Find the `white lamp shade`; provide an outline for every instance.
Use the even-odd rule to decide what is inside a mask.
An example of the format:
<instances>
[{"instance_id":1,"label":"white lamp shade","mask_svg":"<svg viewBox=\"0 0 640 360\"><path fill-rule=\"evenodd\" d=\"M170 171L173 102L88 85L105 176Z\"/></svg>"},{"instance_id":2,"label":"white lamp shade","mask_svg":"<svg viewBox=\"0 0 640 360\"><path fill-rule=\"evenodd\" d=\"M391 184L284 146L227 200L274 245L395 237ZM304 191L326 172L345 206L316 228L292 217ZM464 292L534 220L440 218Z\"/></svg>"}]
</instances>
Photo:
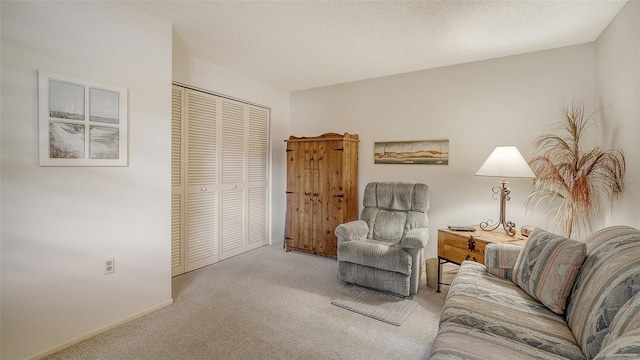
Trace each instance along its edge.
<instances>
[{"instance_id":1,"label":"white lamp shade","mask_svg":"<svg viewBox=\"0 0 640 360\"><path fill-rule=\"evenodd\" d=\"M523 157L515 146L498 146L494 150L480 168L475 175L478 176L484 176L510 178L535 178L535 175Z\"/></svg>"}]
</instances>

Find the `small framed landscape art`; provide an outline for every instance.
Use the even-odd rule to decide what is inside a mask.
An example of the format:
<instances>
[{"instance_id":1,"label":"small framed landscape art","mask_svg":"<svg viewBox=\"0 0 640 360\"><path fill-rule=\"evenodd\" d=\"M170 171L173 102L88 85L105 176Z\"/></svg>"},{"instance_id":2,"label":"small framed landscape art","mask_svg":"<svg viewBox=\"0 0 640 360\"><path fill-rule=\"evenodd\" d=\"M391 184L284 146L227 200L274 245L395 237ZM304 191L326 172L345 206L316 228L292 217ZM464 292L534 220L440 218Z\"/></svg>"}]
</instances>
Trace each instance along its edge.
<instances>
[{"instance_id":1,"label":"small framed landscape art","mask_svg":"<svg viewBox=\"0 0 640 360\"><path fill-rule=\"evenodd\" d=\"M128 133L127 102L128 94L126 88L76 78L40 70L38 74L39 120L39 166L128 166Z\"/></svg>"},{"instance_id":2,"label":"small framed landscape art","mask_svg":"<svg viewBox=\"0 0 640 360\"><path fill-rule=\"evenodd\" d=\"M449 159L449 140L421 140L417 141L374 142L374 164L419 164L442 165L448 165Z\"/></svg>"}]
</instances>

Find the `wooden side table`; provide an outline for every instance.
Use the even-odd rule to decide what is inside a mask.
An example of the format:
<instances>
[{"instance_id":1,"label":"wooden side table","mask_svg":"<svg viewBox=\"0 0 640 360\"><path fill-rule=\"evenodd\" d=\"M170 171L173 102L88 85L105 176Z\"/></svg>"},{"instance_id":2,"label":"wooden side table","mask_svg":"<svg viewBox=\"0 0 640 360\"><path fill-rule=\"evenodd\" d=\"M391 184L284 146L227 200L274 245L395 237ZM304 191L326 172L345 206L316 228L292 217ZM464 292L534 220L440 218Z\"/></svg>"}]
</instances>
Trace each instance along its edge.
<instances>
[{"instance_id":1,"label":"wooden side table","mask_svg":"<svg viewBox=\"0 0 640 360\"><path fill-rule=\"evenodd\" d=\"M491 231L482 230L478 225L474 225L475 231L454 231L447 228L443 229L438 229L438 277L437 292L440 292L440 285L451 285L441 282L441 274L442 264L449 262L459 265L465 260L469 260L484 264L484 258L485 248L488 244L495 243L522 245L526 243L527 239L518 231L514 237L507 235L502 228Z\"/></svg>"}]
</instances>

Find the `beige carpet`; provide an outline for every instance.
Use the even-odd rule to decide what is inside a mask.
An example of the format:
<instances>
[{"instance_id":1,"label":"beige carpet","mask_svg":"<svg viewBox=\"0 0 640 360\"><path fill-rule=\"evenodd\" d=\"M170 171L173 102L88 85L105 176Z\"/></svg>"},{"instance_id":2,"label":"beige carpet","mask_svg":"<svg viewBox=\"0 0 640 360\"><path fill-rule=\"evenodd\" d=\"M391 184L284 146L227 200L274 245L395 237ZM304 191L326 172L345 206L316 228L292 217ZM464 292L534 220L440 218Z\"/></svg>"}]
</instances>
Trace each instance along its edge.
<instances>
[{"instance_id":1,"label":"beige carpet","mask_svg":"<svg viewBox=\"0 0 640 360\"><path fill-rule=\"evenodd\" d=\"M263 247L172 279L174 304L87 340L49 357L49 359L112 359L116 360L203 359L426 359L437 329L438 319L448 289L445 285L441 294L425 286L423 274L420 293L410 298L418 304L402 326L396 327L331 305L331 301L343 293L350 286L337 279L337 264L335 260L296 252L284 252L281 243Z\"/></svg>"}]
</instances>

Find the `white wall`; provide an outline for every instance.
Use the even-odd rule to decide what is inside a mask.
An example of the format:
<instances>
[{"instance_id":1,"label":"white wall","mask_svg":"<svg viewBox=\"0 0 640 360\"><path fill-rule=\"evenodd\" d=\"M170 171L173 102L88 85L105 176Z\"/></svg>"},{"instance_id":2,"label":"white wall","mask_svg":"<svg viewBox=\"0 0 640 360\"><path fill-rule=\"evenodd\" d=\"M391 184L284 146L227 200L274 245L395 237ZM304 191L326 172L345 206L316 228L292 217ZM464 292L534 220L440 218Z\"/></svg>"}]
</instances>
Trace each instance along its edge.
<instances>
[{"instance_id":1,"label":"white wall","mask_svg":"<svg viewBox=\"0 0 640 360\"><path fill-rule=\"evenodd\" d=\"M2 329L2 359L20 359L41 355L114 324L171 303L170 232L170 127L172 25L118 4L99 2L3 2L1 6L2 57L1 180L2 184L1 221L2 286L1 299ZM129 90L129 167L38 167L37 73L38 69L125 87ZM103 259L115 256L116 272L110 275L103 275Z\"/></svg>"},{"instance_id":2,"label":"white wall","mask_svg":"<svg viewBox=\"0 0 640 360\"><path fill-rule=\"evenodd\" d=\"M431 207L429 212L431 239L425 256L436 256L437 229L452 224L475 224L490 218L498 220L499 202L492 199L491 187L498 186L499 178L474 177L475 173L495 147L501 145L516 145L526 158L530 157L535 136L541 135L555 119L558 103L579 99L593 105L593 43L553 50L447 67L295 92L291 93L290 133L297 136L313 136L328 132L347 132L360 134L359 184L360 200L367 182L393 180L423 182L430 186ZM373 165L373 147L375 141L418 140L423 139L450 139L450 162L448 166L424 165ZM551 228L544 218L542 210L525 214L524 199L531 189L531 179L509 179L513 194L507 206L507 219L515 221L518 227L525 224Z\"/></svg>"},{"instance_id":3,"label":"white wall","mask_svg":"<svg viewBox=\"0 0 640 360\"><path fill-rule=\"evenodd\" d=\"M640 110L640 2L630 0L603 32L595 43L595 80L598 106L602 107L601 140L604 149L619 148L623 150L626 158L626 180L622 201L606 214L605 225L624 224L640 227L640 148Z\"/></svg>"},{"instance_id":4,"label":"white wall","mask_svg":"<svg viewBox=\"0 0 640 360\"><path fill-rule=\"evenodd\" d=\"M286 165L284 140L288 137L287 130L289 119L289 95L287 91L281 90L255 80L241 74L189 55L180 45L179 40L174 39L173 62L173 77L174 81L235 98L270 107L271 152L271 243L282 243L284 234L284 218L286 207L285 185L286 179Z\"/></svg>"}]
</instances>

